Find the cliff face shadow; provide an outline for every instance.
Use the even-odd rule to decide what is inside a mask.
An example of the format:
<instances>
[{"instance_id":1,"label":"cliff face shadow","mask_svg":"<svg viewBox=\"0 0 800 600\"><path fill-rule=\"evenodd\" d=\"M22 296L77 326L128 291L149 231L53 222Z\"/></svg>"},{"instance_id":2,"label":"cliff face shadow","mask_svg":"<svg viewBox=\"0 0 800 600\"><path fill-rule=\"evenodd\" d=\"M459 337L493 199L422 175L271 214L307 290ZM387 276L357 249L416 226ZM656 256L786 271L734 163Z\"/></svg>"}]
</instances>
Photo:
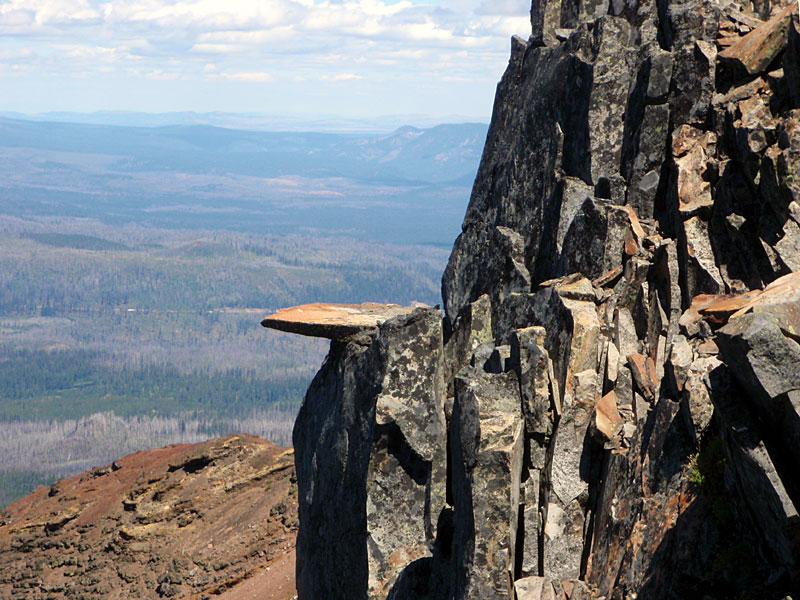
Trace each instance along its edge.
<instances>
[{"instance_id":1,"label":"cliff face shadow","mask_svg":"<svg viewBox=\"0 0 800 600\"><path fill-rule=\"evenodd\" d=\"M662 443L648 449L649 456L658 458L650 463L651 502L655 502L643 516L645 537L658 540L657 545L651 550L641 577L642 586L637 596L654 600L674 600L690 598L722 599L777 600L792 592L788 574L769 559L768 549L763 548L758 527L749 519L740 493L731 492L730 465L721 434L721 416L715 413L697 452L685 432L686 420L677 412ZM671 527L668 519L662 523L661 515L676 510L680 512ZM659 420L656 409L652 421L653 430L659 430ZM635 564L637 559L634 555L630 561Z\"/></svg>"},{"instance_id":2,"label":"cliff face shadow","mask_svg":"<svg viewBox=\"0 0 800 600\"><path fill-rule=\"evenodd\" d=\"M366 450L372 443L375 418L375 401L382 376L376 345L367 347L341 342L332 342L330 353L309 388L296 420L293 437L297 473L300 525L297 541L297 584L301 597L352 600L366 597L369 572L367 551L366 494L365 483L370 453Z\"/></svg>"},{"instance_id":3,"label":"cliff face shadow","mask_svg":"<svg viewBox=\"0 0 800 600\"><path fill-rule=\"evenodd\" d=\"M723 600L738 598L753 600L778 600L798 591L790 589L788 578L758 559L753 551L758 543L735 516L727 496L714 497L702 490L681 514L672 528L665 534L649 562L638 597L650 600L684 600L688 598Z\"/></svg>"},{"instance_id":4,"label":"cliff face shadow","mask_svg":"<svg viewBox=\"0 0 800 600\"><path fill-rule=\"evenodd\" d=\"M453 510L446 507L439 516L437 527L437 538L434 545L432 556L419 559L408 565L399 575L387 596L387 600L444 600L452 597L450 580L446 578L451 562L454 532L453 527Z\"/></svg>"},{"instance_id":5,"label":"cliff face shadow","mask_svg":"<svg viewBox=\"0 0 800 600\"><path fill-rule=\"evenodd\" d=\"M387 596L387 600L425 600L438 597L430 595L431 589L432 577L434 574L433 564L433 559L429 557L416 560L407 566L400 574L397 581Z\"/></svg>"},{"instance_id":6,"label":"cliff face shadow","mask_svg":"<svg viewBox=\"0 0 800 600\"><path fill-rule=\"evenodd\" d=\"M373 442L374 452L388 454L394 457L407 475L419 486L424 486L430 480L432 466L430 461L424 459L410 446L396 422L375 426Z\"/></svg>"}]
</instances>

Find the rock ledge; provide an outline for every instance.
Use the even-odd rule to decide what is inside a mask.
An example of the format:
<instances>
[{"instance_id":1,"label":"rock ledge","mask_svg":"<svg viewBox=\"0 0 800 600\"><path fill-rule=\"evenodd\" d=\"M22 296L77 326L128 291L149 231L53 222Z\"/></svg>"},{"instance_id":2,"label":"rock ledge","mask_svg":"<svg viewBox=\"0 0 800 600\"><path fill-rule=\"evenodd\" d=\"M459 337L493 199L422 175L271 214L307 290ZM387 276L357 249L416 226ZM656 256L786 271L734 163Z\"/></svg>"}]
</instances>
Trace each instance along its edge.
<instances>
[{"instance_id":1,"label":"rock ledge","mask_svg":"<svg viewBox=\"0 0 800 600\"><path fill-rule=\"evenodd\" d=\"M356 334L376 332L379 325L392 318L411 313L416 307L404 307L399 305L367 302L358 304L313 303L282 309L262 320L262 326L286 332L309 336L340 340Z\"/></svg>"}]
</instances>

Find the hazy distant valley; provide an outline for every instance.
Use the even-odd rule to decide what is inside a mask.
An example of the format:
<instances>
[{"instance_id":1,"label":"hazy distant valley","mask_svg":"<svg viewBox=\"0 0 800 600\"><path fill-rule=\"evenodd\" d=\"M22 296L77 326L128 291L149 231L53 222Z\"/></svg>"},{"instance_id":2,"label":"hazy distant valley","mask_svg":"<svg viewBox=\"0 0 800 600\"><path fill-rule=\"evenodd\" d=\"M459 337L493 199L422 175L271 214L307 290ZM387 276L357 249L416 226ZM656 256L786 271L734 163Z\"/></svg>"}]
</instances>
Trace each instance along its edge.
<instances>
[{"instance_id":1,"label":"hazy distant valley","mask_svg":"<svg viewBox=\"0 0 800 600\"><path fill-rule=\"evenodd\" d=\"M195 441L241 429L288 444L294 413L309 381L324 356L327 343L265 331L259 324L261 316L278 307L313 301L439 302L439 278L462 217L487 130L480 124L447 125L425 130L406 128L383 135L250 132L199 126L147 128L0 120L0 428L0 507L39 484L102 463L134 450L177 441Z\"/></svg>"},{"instance_id":2,"label":"hazy distant valley","mask_svg":"<svg viewBox=\"0 0 800 600\"><path fill-rule=\"evenodd\" d=\"M480 124L442 125L426 130L402 128L391 134L374 136L325 133L239 131L206 126L179 126L151 128L36 122L0 119L0 204L4 213L19 217L44 216L98 217L107 225L143 224L152 227L228 230L279 234L312 232L399 243L449 244L458 231L487 128Z\"/></svg>"}]
</instances>

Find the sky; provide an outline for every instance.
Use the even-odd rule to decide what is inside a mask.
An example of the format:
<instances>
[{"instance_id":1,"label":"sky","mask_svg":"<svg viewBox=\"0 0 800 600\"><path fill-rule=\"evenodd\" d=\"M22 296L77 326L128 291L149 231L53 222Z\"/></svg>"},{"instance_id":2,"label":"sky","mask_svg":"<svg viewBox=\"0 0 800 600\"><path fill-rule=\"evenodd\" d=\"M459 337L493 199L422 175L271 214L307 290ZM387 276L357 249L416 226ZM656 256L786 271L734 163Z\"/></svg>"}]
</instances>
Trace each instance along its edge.
<instances>
[{"instance_id":1,"label":"sky","mask_svg":"<svg viewBox=\"0 0 800 600\"><path fill-rule=\"evenodd\" d=\"M276 115L366 117L397 114L462 115L488 121L496 84L507 64L512 34L529 37L529 0L0 0L0 111L16 111L30 114L52 111L89 112L111 110L151 112L192 111L244 112Z\"/></svg>"}]
</instances>

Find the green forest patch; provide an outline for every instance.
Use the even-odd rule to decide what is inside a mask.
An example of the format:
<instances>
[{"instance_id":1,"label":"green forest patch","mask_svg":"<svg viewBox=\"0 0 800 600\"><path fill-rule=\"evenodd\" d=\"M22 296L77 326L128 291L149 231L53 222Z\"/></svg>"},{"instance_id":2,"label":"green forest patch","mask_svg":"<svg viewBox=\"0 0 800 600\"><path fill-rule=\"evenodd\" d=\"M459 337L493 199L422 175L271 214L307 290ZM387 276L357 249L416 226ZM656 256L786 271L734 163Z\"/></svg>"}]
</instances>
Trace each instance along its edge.
<instances>
[{"instance_id":1,"label":"green forest patch","mask_svg":"<svg viewBox=\"0 0 800 600\"><path fill-rule=\"evenodd\" d=\"M215 416L236 417L276 405L291 411L298 406L308 384L306 377L287 377L259 378L254 370L237 369L221 372L206 369L185 373L172 366L147 365L137 369L126 366L111 368L101 363L97 354L80 350L44 351L23 350L6 354L0 362L0 420L54 420L75 419L94 413L110 410L121 416L152 415L170 416L192 411Z\"/></svg>"},{"instance_id":2,"label":"green forest patch","mask_svg":"<svg viewBox=\"0 0 800 600\"><path fill-rule=\"evenodd\" d=\"M57 478L50 474L42 473L34 471L14 471L0 470L0 510L16 500L30 493L38 487L42 485L49 485L55 482Z\"/></svg>"},{"instance_id":3,"label":"green forest patch","mask_svg":"<svg viewBox=\"0 0 800 600\"><path fill-rule=\"evenodd\" d=\"M81 250L100 251L110 251L131 250L126 245L101 238L88 235L76 234L48 233L28 233L27 237L41 244L59 248L69 248Z\"/></svg>"}]
</instances>

